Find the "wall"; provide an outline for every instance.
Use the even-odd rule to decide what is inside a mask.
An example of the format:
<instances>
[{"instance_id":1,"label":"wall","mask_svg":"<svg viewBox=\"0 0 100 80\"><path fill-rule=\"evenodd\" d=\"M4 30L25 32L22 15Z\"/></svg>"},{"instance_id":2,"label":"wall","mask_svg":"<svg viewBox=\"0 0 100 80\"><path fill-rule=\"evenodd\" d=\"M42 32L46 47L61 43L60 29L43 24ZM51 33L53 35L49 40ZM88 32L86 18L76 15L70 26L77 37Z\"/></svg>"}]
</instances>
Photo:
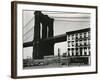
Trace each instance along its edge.
<instances>
[{"instance_id":1,"label":"wall","mask_svg":"<svg viewBox=\"0 0 100 80\"><path fill-rule=\"evenodd\" d=\"M0 80L15 80L10 78L11 64L11 10L10 12L11 8L10 9L11 5L11 0L0 0L0 39L1 37L0 42ZM49 77L41 78L34 78L34 80L56 80L54 79L59 80L86 80L84 79L93 80L100 80L100 70L99 68L99 73L97 74L80 75L68 76L52 77L48 78ZM98 0L41 0L43 1L39 0L32 0L30 1L45 2L49 2L53 3L53 2L57 3L72 4L88 5L98 5L100 7L99 4L100 6L100 1ZM98 14L98 19L99 21L97 22L100 22L100 17ZM33 80L33 78L28 78L30 79L24 79L27 80ZM100 34L100 33L99 29L100 30L98 26L98 34ZM99 41L98 44L98 49L100 46L99 47L100 43ZM98 41L100 40L100 38L98 35ZM98 63L100 62L100 58L97 59L99 59L98 62ZM98 57L100 57L100 53L99 55L98 53ZM100 67L100 64L98 64L98 67ZM100 12L100 8L99 9L99 14ZM99 49L98 52L99 53ZM24 80L23 78L22 80ZM98 25L99 27L99 24Z\"/></svg>"}]
</instances>

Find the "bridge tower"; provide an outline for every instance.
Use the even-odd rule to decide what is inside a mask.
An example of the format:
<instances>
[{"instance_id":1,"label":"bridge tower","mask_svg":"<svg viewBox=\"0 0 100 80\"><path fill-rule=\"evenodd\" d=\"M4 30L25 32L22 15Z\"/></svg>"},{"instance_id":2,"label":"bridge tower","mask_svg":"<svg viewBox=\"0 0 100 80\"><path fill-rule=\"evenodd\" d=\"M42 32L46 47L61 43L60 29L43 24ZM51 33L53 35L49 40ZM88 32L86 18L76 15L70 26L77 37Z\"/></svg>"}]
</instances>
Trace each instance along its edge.
<instances>
[{"instance_id":1,"label":"bridge tower","mask_svg":"<svg viewBox=\"0 0 100 80\"><path fill-rule=\"evenodd\" d=\"M54 55L54 41L52 40L53 41L44 40L50 37L53 37L53 31L54 33L53 28L54 19L49 17L48 15L45 15L39 11L35 11L34 13L35 17L35 21L34 32L34 37L33 41L34 39L33 46L33 59L43 59L44 56L49 55ZM39 35L42 34L42 37Z\"/></svg>"}]
</instances>

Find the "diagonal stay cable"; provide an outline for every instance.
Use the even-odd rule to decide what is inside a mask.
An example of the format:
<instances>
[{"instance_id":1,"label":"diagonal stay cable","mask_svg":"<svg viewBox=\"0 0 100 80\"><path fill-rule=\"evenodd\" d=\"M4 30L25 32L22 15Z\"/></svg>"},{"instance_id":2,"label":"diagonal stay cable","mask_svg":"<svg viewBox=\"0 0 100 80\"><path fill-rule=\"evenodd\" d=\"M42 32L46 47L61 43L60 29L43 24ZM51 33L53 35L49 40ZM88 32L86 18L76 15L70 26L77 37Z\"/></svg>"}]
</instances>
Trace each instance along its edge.
<instances>
[{"instance_id":1,"label":"diagonal stay cable","mask_svg":"<svg viewBox=\"0 0 100 80\"><path fill-rule=\"evenodd\" d=\"M32 35L33 37L33 33L31 33L29 37L28 35L24 40L25 41L31 37Z\"/></svg>"},{"instance_id":2,"label":"diagonal stay cable","mask_svg":"<svg viewBox=\"0 0 100 80\"><path fill-rule=\"evenodd\" d=\"M26 28L31 22L34 18L34 15L25 25L23 28Z\"/></svg>"},{"instance_id":3,"label":"diagonal stay cable","mask_svg":"<svg viewBox=\"0 0 100 80\"><path fill-rule=\"evenodd\" d=\"M27 32L25 32L23 36L25 36L30 32L35 29L34 28L32 25L32 29L31 27Z\"/></svg>"}]
</instances>

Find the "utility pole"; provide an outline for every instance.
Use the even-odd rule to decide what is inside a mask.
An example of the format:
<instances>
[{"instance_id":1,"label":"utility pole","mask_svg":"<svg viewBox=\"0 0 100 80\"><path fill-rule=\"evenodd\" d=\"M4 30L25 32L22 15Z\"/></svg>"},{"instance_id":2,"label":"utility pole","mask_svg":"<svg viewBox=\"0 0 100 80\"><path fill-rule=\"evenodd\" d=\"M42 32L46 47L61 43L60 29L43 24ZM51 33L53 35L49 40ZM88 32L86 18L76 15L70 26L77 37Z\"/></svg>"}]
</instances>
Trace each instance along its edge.
<instances>
[{"instance_id":1,"label":"utility pole","mask_svg":"<svg viewBox=\"0 0 100 80\"><path fill-rule=\"evenodd\" d=\"M58 48L58 60L59 66L61 62L61 59L60 56L61 58L60 53L60 48Z\"/></svg>"}]
</instances>

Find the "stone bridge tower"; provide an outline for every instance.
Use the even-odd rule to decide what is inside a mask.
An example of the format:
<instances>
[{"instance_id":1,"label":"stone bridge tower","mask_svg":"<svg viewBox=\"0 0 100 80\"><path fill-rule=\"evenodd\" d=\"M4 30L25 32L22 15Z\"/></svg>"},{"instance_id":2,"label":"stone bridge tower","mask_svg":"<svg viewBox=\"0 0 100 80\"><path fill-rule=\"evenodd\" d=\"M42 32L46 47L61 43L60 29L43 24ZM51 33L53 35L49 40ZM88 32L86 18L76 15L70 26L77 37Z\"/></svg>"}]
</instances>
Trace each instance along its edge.
<instances>
[{"instance_id":1,"label":"stone bridge tower","mask_svg":"<svg viewBox=\"0 0 100 80\"><path fill-rule=\"evenodd\" d=\"M53 41L49 40L51 41L47 40L47 39L51 37L53 37L54 33L53 27L54 19L49 17L48 15L43 15L45 14L41 13L41 11L36 11L34 12L35 18L34 32L34 36L33 41L34 39L33 44L33 59L43 59L44 56L49 55L54 55L54 41L52 40Z\"/></svg>"}]
</instances>

